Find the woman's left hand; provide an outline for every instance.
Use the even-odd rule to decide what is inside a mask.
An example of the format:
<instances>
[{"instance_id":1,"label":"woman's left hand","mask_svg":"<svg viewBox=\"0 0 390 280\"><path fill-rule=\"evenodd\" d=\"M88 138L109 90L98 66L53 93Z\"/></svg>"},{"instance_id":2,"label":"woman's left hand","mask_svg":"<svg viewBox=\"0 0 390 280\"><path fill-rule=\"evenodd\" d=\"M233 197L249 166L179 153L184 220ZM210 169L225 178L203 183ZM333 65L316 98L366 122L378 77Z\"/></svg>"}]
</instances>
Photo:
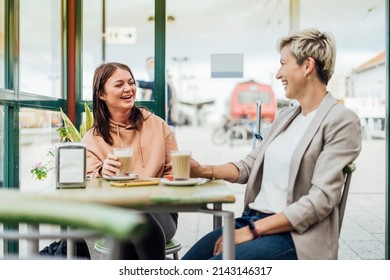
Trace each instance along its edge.
<instances>
[{"instance_id":1,"label":"woman's left hand","mask_svg":"<svg viewBox=\"0 0 390 280\"><path fill-rule=\"evenodd\" d=\"M111 154L108 154L106 159L103 162L102 170L101 173L102 175L113 176L118 172L121 164L118 160L118 157L110 153Z\"/></svg>"},{"instance_id":2,"label":"woman's left hand","mask_svg":"<svg viewBox=\"0 0 390 280\"><path fill-rule=\"evenodd\" d=\"M234 244L237 245L248 241L253 240L253 235L249 228L249 226L247 226L242 228L234 230ZM214 255L216 255L222 252L223 248L223 242L222 236L220 236L215 243L214 250Z\"/></svg>"},{"instance_id":3,"label":"woman's left hand","mask_svg":"<svg viewBox=\"0 0 390 280\"><path fill-rule=\"evenodd\" d=\"M191 159L190 168L190 177L193 178L203 177L202 171L204 168L204 166L200 165L201 164L197 161L193 159Z\"/></svg>"}]
</instances>

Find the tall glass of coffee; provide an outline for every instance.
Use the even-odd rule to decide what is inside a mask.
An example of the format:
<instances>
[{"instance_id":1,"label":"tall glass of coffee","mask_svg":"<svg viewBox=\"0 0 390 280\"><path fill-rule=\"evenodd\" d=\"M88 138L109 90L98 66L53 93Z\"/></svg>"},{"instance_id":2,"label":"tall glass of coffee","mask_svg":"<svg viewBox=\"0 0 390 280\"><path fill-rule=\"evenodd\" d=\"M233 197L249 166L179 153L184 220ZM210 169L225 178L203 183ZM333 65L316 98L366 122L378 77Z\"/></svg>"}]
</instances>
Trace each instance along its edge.
<instances>
[{"instance_id":1,"label":"tall glass of coffee","mask_svg":"<svg viewBox=\"0 0 390 280\"><path fill-rule=\"evenodd\" d=\"M113 153L114 151L114 155L118 157L119 162L121 163L120 170L116 175L119 176L126 176L130 175L131 171L130 169L133 152L133 149L131 148L114 148Z\"/></svg>"},{"instance_id":2,"label":"tall glass of coffee","mask_svg":"<svg viewBox=\"0 0 390 280\"><path fill-rule=\"evenodd\" d=\"M191 155L191 151L172 151L171 155L173 174L174 180L188 180L190 176L190 169Z\"/></svg>"}]
</instances>

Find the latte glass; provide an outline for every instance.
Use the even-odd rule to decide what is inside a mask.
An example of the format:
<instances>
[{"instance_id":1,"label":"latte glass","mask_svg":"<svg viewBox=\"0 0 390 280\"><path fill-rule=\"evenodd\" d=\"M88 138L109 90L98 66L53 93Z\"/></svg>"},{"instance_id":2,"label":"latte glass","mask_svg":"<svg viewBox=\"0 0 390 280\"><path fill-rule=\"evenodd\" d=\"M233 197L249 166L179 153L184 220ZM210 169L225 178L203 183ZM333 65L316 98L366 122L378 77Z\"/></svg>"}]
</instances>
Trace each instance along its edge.
<instances>
[{"instance_id":1,"label":"latte glass","mask_svg":"<svg viewBox=\"0 0 390 280\"><path fill-rule=\"evenodd\" d=\"M191 151L172 151L171 155L173 174L174 180L188 180L190 177L190 169L191 155Z\"/></svg>"},{"instance_id":2,"label":"latte glass","mask_svg":"<svg viewBox=\"0 0 390 280\"><path fill-rule=\"evenodd\" d=\"M131 174L131 169L130 169L133 152L133 149L131 148L114 148L113 153L114 151L114 155L118 157L118 160L121 162L120 171L115 175L120 176L126 176Z\"/></svg>"}]
</instances>

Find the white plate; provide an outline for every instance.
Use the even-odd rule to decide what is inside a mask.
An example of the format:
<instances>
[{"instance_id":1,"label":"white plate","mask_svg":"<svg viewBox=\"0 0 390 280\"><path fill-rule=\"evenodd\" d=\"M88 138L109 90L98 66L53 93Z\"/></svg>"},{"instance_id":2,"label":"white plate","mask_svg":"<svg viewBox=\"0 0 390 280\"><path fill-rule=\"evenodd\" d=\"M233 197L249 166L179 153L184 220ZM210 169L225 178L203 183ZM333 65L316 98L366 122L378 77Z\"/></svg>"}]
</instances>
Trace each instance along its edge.
<instances>
[{"instance_id":1,"label":"white plate","mask_svg":"<svg viewBox=\"0 0 390 280\"><path fill-rule=\"evenodd\" d=\"M115 181L132 180L137 178L140 176L137 174L129 174L131 175L123 176L112 176L104 175L103 178L108 180Z\"/></svg>"},{"instance_id":2,"label":"white plate","mask_svg":"<svg viewBox=\"0 0 390 280\"><path fill-rule=\"evenodd\" d=\"M162 183L166 185L173 186L187 186L196 185L202 182L202 179L200 178L191 178L187 180L180 180L174 181L176 180L171 181L165 178L163 178L159 181Z\"/></svg>"}]
</instances>

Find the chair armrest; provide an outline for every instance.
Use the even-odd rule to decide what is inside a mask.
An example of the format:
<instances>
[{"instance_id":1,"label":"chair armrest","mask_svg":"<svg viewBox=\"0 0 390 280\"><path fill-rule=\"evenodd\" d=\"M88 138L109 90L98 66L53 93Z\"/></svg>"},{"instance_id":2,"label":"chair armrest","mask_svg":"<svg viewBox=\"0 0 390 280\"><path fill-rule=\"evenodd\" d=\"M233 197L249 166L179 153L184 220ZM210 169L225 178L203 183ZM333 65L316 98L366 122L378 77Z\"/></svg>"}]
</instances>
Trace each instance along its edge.
<instances>
[{"instance_id":1,"label":"chair armrest","mask_svg":"<svg viewBox=\"0 0 390 280\"><path fill-rule=\"evenodd\" d=\"M351 163L349 164L343 168L343 173L346 174L350 174L354 172L356 168L356 167L355 163Z\"/></svg>"},{"instance_id":2,"label":"chair armrest","mask_svg":"<svg viewBox=\"0 0 390 280\"><path fill-rule=\"evenodd\" d=\"M339 205L339 234L341 231L341 229L343 221L346 205L351 181L352 173L355 171L356 167L355 163L351 163L344 167L343 171L345 176L344 180L344 184L342 192L342 194Z\"/></svg>"}]
</instances>

